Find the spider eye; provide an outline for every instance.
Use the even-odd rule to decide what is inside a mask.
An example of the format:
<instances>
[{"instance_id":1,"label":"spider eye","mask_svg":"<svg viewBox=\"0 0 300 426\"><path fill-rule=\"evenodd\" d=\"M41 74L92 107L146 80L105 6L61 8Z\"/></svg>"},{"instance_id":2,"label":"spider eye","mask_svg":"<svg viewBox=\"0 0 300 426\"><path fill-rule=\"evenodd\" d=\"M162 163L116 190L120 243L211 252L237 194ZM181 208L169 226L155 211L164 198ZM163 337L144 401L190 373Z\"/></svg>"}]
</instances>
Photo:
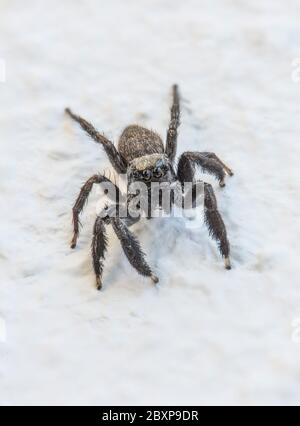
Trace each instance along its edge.
<instances>
[{"instance_id":1,"label":"spider eye","mask_svg":"<svg viewBox=\"0 0 300 426\"><path fill-rule=\"evenodd\" d=\"M133 174L134 179L138 179L140 177L140 173L138 171L134 171Z\"/></svg>"},{"instance_id":2,"label":"spider eye","mask_svg":"<svg viewBox=\"0 0 300 426\"><path fill-rule=\"evenodd\" d=\"M150 170L145 170L143 173L143 179L147 181L151 179L152 175Z\"/></svg>"},{"instance_id":3,"label":"spider eye","mask_svg":"<svg viewBox=\"0 0 300 426\"><path fill-rule=\"evenodd\" d=\"M162 177L164 173L163 172L162 168L158 167L156 168L155 168L154 172L154 176L158 178Z\"/></svg>"}]
</instances>

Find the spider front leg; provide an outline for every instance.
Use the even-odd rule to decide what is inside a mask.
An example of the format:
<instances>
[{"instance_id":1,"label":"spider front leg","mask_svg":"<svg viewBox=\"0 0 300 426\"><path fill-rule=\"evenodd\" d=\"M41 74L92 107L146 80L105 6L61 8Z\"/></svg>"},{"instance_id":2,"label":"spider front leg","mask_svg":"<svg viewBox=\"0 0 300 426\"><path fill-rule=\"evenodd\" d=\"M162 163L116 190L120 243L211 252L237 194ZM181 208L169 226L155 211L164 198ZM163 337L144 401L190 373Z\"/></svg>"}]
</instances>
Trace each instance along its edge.
<instances>
[{"instance_id":1,"label":"spider front leg","mask_svg":"<svg viewBox=\"0 0 300 426\"><path fill-rule=\"evenodd\" d=\"M172 90L173 97L173 101L171 109L171 118L168 129L167 134L167 138L166 147L165 151L171 162L173 163L176 156L177 144L178 128L180 124L180 101L178 89L178 85L173 85Z\"/></svg>"},{"instance_id":2,"label":"spider front leg","mask_svg":"<svg viewBox=\"0 0 300 426\"><path fill-rule=\"evenodd\" d=\"M191 182L195 181L194 180L196 166L200 167L204 173L208 173L214 175L217 179L221 187L225 187L225 177L227 172L231 176L233 175L232 171L213 153L190 152L186 152L181 155L179 160L178 167L178 176L181 181Z\"/></svg>"},{"instance_id":3,"label":"spider front leg","mask_svg":"<svg viewBox=\"0 0 300 426\"><path fill-rule=\"evenodd\" d=\"M84 184L74 205L73 210L73 237L71 243L71 247L73 250L76 246L79 233L79 224L80 226L79 216L82 211L94 184L100 184L102 183L109 184L111 191L108 191L108 193L117 198L113 201L118 201L120 192L118 187L106 177L100 174L93 176Z\"/></svg>"},{"instance_id":4,"label":"spider front leg","mask_svg":"<svg viewBox=\"0 0 300 426\"><path fill-rule=\"evenodd\" d=\"M227 165L223 163L220 159L215 153L207 152L202 152L201 154L208 158L212 159L218 162L223 168L228 175L232 177L234 174L232 170Z\"/></svg>"},{"instance_id":5,"label":"spider front leg","mask_svg":"<svg viewBox=\"0 0 300 426\"><path fill-rule=\"evenodd\" d=\"M154 283L158 283L159 279L153 273L146 261L145 256L138 240L126 225L127 219L122 219L115 217L106 216L106 217L99 216L96 220L94 228L94 233L92 245L92 253L94 269L96 277L96 284L99 291L102 287L102 278L104 257L107 249L107 240L105 226L111 224L120 242L124 252L131 265L136 269L138 273L144 276L150 277ZM136 221L129 218L129 225Z\"/></svg>"},{"instance_id":6,"label":"spider front leg","mask_svg":"<svg viewBox=\"0 0 300 426\"><path fill-rule=\"evenodd\" d=\"M96 142L102 145L112 165L117 172L117 173L122 174L126 173L127 165L125 161L117 150L113 143L95 129L92 124L87 121L78 115L74 114L69 108L66 108L65 111L70 117L80 125L82 129L86 131L89 136Z\"/></svg>"}]
</instances>

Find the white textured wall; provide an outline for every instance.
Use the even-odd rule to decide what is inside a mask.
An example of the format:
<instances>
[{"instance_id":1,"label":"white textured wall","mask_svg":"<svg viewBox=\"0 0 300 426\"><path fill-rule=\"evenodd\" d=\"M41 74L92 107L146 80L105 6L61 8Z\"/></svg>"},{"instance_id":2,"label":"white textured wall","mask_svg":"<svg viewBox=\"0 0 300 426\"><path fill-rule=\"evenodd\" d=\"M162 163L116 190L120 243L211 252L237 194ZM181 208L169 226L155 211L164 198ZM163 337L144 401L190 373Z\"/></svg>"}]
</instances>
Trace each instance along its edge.
<instances>
[{"instance_id":1,"label":"white textured wall","mask_svg":"<svg viewBox=\"0 0 300 426\"><path fill-rule=\"evenodd\" d=\"M0 82L0 310L2 337L0 341L0 403L5 404L217 404L298 403L300 387L300 344L292 340L292 321L300 317L299 244L300 85L291 81L292 61L300 55L300 3L296 0L275 0L95 1L2 1L0 5L0 58L6 62L6 82ZM158 130L164 137L169 117L170 87L173 82L179 83L184 100L178 150L213 150L232 167L236 173L223 191L214 184L231 242L233 271L225 271L214 244L200 221L190 230L180 220L140 223L136 230L150 261L161 280L158 290L132 270L112 234L102 293L96 292L89 250L97 195L92 196L82 220L84 227L76 252L67 247L71 236L71 207L80 186L91 175L110 166L103 152L63 114L64 107L69 105L116 141L123 127L134 121Z\"/></svg>"}]
</instances>

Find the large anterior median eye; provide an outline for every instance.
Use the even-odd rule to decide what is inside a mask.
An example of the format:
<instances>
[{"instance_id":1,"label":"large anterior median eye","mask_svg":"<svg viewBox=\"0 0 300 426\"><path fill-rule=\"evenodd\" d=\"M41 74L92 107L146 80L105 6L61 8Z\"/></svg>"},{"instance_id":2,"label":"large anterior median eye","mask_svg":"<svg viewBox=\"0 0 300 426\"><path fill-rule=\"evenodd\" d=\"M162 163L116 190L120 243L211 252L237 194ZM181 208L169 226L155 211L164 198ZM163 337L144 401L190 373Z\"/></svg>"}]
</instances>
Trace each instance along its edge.
<instances>
[{"instance_id":1,"label":"large anterior median eye","mask_svg":"<svg viewBox=\"0 0 300 426\"><path fill-rule=\"evenodd\" d=\"M138 171L134 171L133 174L134 179L139 179L140 177L140 173Z\"/></svg>"},{"instance_id":2,"label":"large anterior median eye","mask_svg":"<svg viewBox=\"0 0 300 426\"><path fill-rule=\"evenodd\" d=\"M164 173L162 168L158 167L156 168L155 168L153 173L156 178L158 178L162 177Z\"/></svg>"},{"instance_id":3,"label":"large anterior median eye","mask_svg":"<svg viewBox=\"0 0 300 426\"><path fill-rule=\"evenodd\" d=\"M147 170L143 171L143 179L147 181L151 179L152 175L152 174L150 170Z\"/></svg>"}]
</instances>

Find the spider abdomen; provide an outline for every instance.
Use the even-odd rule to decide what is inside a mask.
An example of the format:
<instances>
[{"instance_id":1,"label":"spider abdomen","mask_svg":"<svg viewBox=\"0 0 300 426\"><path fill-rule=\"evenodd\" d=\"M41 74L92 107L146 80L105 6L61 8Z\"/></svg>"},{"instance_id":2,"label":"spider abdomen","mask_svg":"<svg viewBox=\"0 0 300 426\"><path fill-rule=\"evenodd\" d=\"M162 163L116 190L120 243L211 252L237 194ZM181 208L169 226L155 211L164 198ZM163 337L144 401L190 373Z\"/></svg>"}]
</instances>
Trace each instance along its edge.
<instances>
[{"instance_id":1,"label":"spider abdomen","mask_svg":"<svg viewBox=\"0 0 300 426\"><path fill-rule=\"evenodd\" d=\"M147 129L137 125L131 125L126 127L120 137L118 147L119 152L125 160L129 163L134 159L142 156L154 154L164 154L164 146L162 140L158 134L153 131Z\"/></svg>"}]
</instances>

